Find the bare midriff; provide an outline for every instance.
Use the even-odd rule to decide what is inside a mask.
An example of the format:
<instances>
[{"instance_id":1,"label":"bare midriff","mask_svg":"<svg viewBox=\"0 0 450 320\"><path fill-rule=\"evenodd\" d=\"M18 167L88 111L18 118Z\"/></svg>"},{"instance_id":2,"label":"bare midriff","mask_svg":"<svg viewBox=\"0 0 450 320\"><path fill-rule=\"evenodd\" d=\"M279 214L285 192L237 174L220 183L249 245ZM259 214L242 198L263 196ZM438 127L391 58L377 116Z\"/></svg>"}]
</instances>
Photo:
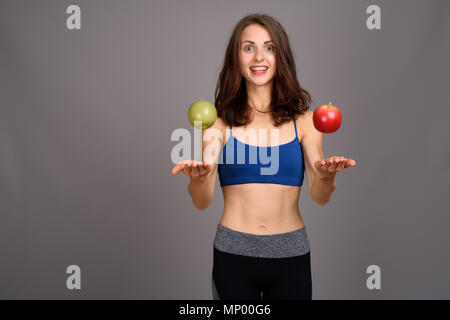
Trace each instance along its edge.
<instances>
[{"instance_id":1,"label":"bare midriff","mask_svg":"<svg viewBox=\"0 0 450 320\"><path fill-rule=\"evenodd\" d=\"M248 184L243 184L224 186L222 188L224 199L224 208L220 223L223 226L238 231L253 234L266 235L284 233L294 231L303 227L304 223L299 210L298 204L301 188L300 186L292 186L263 183L250 183Z\"/></svg>"}]
</instances>

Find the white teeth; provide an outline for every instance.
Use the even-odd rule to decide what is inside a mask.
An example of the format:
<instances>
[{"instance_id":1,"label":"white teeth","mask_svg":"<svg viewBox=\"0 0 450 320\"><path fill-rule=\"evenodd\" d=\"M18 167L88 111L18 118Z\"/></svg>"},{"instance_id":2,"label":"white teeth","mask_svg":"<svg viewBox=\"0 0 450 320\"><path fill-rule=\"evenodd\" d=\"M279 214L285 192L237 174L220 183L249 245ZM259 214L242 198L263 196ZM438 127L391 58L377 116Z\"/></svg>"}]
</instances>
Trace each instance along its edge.
<instances>
[{"instance_id":1,"label":"white teeth","mask_svg":"<svg viewBox=\"0 0 450 320\"><path fill-rule=\"evenodd\" d=\"M266 70L269 68L267 67L251 67L250 69L254 71L261 71Z\"/></svg>"}]
</instances>

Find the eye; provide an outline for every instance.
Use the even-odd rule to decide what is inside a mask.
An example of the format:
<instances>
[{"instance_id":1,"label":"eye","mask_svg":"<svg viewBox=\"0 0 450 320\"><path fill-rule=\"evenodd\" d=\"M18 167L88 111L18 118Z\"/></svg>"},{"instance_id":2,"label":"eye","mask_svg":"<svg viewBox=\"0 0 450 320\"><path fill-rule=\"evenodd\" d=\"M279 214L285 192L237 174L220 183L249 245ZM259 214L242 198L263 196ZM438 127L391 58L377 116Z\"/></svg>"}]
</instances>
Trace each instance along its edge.
<instances>
[{"instance_id":1,"label":"eye","mask_svg":"<svg viewBox=\"0 0 450 320\"><path fill-rule=\"evenodd\" d=\"M268 46L265 48L270 48L269 52L270 51L274 51L275 47L274 49L274 46ZM251 46L245 46L244 49L246 51L248 51L247 48L254 48Z\"/></svg>"}]
</instances>

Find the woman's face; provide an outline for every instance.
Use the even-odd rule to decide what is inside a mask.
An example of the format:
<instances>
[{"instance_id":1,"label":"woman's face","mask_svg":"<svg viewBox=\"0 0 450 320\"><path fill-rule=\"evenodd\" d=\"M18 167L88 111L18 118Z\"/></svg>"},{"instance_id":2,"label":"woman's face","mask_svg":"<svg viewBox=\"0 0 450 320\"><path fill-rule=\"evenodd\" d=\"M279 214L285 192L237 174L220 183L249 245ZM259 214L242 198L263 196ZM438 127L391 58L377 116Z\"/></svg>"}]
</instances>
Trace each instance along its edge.
<instances>
[{"instance_id":1,"label":"woman's face","mask_svg":"<svg viewBox=\"0 0 450 320\"><path fill-rule=\"evenodd\" d=\"M276 67L274 42L272 40L266 28L256 24L245 27L241 35L239 54L239 58L241 73L247 81L255 85L264 85L271 81L275 73ZM257 72L253 72L252 69L256 66L264 66L269 68L264 72L261 71Z\"/></svg>"}]
</instances>

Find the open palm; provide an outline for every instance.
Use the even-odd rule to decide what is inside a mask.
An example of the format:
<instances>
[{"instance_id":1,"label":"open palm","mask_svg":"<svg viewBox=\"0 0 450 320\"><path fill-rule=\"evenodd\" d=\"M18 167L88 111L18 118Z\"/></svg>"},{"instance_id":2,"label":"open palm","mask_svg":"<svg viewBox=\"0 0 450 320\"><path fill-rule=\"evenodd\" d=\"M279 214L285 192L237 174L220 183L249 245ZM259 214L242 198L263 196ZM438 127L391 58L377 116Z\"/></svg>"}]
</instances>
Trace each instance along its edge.
<instances>
[{"instance_id":1,"label":"open palm","mask_svg":"<svg viewBox=\"0 0 450 320\"><path fill-rule=\"evenodd\" d=\"M334 156L327 159L315 161L314 165L319 179L325 179L334 177L336 173L341 171L349 167L356 165L356 161L352 159L348 159L344 157L340 156Z\"/></svg>"}]
</instances>

